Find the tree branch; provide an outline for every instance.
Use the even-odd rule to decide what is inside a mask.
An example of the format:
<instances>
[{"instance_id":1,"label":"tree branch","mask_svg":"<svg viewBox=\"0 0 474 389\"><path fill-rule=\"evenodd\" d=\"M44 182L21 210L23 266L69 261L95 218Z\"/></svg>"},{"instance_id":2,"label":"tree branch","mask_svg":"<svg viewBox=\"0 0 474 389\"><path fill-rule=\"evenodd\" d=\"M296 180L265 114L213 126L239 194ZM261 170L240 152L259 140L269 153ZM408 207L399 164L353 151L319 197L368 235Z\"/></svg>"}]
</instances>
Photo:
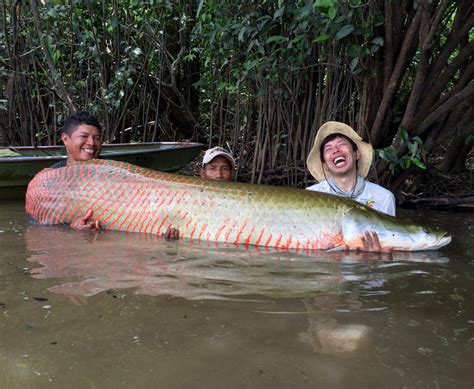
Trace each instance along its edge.
<instances>
[{"instance_id":1,"label":"tree branch","mask_svg":"<svg viewBox=\"0 0 474 389\"><path fill-rule=\"evenodd\" d=\"M421 6L417 10L403 42L394 70L392 73L384 95L381 102L371 130L372 136L376 146L383 133L384 129L383 127L384 119L388 110L392 105L401 82L405 70L411 58L410 54L417 42L416 35L417 31L418 31L423 11Z\"/></svg>"},{"instance_id":2,"label":"tree branch","mask_svg":"<svg viewBox=\"0 0 474 389\"><path fill-rule=\"evenodd\" d=\"M464 88L449 99L443 104L436 109L422 121L416 132L416 135L423 133L427 128L437 121L440 117L446 113L462 101L469 98L474 95L474 81L472 81Z\"/></svg>"},{"instance_id":3,"label":"tree branch","mask_svg":"<svg viewBox=\"0 0 474 389\"><path fill-rule=\"evenodd\" d=\"M55 66L52 58L49 51L41 28L41 24L38 10L36 0L30 0L30 7L34 17L35 26L42 46L47 63L49 69L51 74L50 78L52 82L57 94L64 102L72 112L77 111L73 102L65 88L60 75Z\"/></svg>"}]
</instances>

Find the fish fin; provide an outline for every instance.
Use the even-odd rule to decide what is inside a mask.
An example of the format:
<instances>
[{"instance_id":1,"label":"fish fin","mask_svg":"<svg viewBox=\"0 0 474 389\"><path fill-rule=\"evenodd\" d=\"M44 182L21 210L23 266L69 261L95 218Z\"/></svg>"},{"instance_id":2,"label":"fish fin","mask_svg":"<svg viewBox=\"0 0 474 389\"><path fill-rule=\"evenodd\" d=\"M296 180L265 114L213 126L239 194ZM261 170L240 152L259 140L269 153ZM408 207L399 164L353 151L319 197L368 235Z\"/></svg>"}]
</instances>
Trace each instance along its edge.
<instances>
[{"instance_id":1,"label":"fish fin","mask_svg":"<svg viewBox=\"0 0 474 389\"><path fill-rule=\"evenodd\" d=\"M346 250L346 247L343 245L340 245L336 246L325 251L330 252L337 252L341 251Z\"/></svg>"}]
</instances>

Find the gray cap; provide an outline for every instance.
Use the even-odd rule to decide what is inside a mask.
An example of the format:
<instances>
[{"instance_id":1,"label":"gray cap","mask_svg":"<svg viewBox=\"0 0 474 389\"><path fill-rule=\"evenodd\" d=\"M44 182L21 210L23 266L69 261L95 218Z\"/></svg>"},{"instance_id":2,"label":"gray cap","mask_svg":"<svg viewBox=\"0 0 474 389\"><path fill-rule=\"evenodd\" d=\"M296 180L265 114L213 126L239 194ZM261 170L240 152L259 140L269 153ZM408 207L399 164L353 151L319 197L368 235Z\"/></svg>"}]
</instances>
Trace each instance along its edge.
<instances>
[{"instance_id":1,"label":"gray cap","mask_svg":"<svg viewBox=\"0 0 474 389\"><path fill-rule=\"evenodd\" d=\"M221 147L216 147L209 149L205 152L202 163L204 165L210 163L215 157L220 156L225 157L230 163L233 169L235 170L236 166L235 160L234 159L230 153L223 148Z\"/></svg>"}]
</instances>

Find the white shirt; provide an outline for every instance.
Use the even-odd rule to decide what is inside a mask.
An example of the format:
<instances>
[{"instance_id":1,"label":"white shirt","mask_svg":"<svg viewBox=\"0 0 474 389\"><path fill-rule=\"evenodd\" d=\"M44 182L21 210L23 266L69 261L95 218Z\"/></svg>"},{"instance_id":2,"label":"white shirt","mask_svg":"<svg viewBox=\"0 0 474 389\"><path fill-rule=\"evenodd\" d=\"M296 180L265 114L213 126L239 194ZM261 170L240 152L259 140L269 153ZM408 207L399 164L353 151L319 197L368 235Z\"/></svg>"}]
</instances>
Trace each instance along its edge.
<instances>
[{"instance_id":1,"label":"white shirt","mask_svg":"<svg viewBox=\"0 0 474 389\"><path fill-rule=\"evenodd\" d=\"M358 202L368 206L376 210L395 217L395 197L393 193L379 185L370 182L366 180L364 189L361 194L353 199ZM331 188L326 180L305 189L310 190L338 195Z\"/></svg>"}]
</instances>

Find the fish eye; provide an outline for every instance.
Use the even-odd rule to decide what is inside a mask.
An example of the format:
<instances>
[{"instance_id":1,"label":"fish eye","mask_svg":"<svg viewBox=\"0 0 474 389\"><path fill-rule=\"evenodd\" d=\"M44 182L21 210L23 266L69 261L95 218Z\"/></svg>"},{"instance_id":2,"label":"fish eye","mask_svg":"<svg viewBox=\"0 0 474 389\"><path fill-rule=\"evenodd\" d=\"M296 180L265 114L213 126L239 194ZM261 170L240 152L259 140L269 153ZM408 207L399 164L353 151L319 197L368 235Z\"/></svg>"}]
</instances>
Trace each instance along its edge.
<instances>
[{"instance_id":1,"label":"fish eye","mask_svg":"<svg viewBox=\"0 0 474 389\"><path fill-rule=\"evenodd\" d=\"M429 234L430 232L430 231L427 227L423 227L423 231L424 233Z\"/></svg>"}]
</instances>

